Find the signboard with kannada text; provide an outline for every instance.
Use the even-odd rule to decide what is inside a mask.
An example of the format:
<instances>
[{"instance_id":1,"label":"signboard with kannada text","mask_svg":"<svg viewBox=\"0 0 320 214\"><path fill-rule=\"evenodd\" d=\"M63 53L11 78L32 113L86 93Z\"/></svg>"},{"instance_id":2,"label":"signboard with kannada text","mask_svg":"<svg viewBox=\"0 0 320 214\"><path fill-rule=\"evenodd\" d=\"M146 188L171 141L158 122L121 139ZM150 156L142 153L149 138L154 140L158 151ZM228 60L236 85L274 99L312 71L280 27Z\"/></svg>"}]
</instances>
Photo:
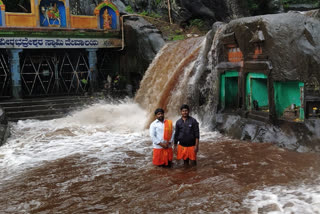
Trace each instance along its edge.
<instances>
[{"instance_id":1,"label":"signboard with kannada text","mask_svg":"<svg viewBox=\"0 0 320 214\"><path fill-rule=\"evenodd\" d=\"M26 49L30 48L31 49L39 49L62 48L110 48L121 47L121 39L105 39L97 38L99 39L91 38L43 38L11 37L0 37L0 48L7 48Z\"/></svg>"}]
</instances>

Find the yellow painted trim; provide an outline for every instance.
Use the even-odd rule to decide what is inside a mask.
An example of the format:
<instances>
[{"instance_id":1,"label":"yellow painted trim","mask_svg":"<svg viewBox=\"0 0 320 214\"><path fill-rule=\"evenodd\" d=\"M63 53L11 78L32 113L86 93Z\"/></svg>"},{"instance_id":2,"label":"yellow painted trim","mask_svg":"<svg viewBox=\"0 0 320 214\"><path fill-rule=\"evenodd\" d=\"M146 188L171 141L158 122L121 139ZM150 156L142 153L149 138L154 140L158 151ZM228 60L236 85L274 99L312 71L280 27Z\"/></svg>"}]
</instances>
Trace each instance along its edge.
<instances>
[{"instance_id":1,"label":"yellow painted trim","mask_svg":"<svg viewBox=\"0 0 320 214\"><path fill-rule=\"evenodd\" d=\"M78 18L87 17L91 18L94 17L95 19L96 15L91 16L85 15L71 15L71 17L80 17Z\"/></svg>"},{"instance_id":2,"label":"yellow painted trim","mask_svg":"<svg viewBox=\"0 0 320 214\"><path fill-rule=\"evenodd\" d=\"M35 14L36 13L35 10L36 12L35 4L34 0L31 0L30 2L31 14Z\"/></svg>"},{"instance_id":3,"label":"yellow painted trim","mask_svg":"<svg viewBox=\"0 0 320 214\"><path fill-rule=\"evenodd\" d=\"M66 14L66 28L71 28L71 19L70 8L66 6L66 4L64 1L65 7L66 12L65 10Z\"/></svg>"},{"instance_id":4,"label":"yellow painted trim","mask_svg":"<svg viewBox=\"0 0 320 214\"><path fill-rule=\"evenodd\" d=\"M14 13L6 12L5 15L6 19L5 19L7 28L8 27L36 27L36 18L35 14L25 13Z\"/></svg>"},{"instance_id":5,"label":"yellow painted trim","mask_svg":"<svg viewBox=\"0 0 320 214\"><path fill-rule=\"evenodd\" d=\"M80 15L72 16L74 15L70 16L71 20L71 28L78 29L97 29L97 17L95 16L78 16Z\"/></svg>"}]
</instances>

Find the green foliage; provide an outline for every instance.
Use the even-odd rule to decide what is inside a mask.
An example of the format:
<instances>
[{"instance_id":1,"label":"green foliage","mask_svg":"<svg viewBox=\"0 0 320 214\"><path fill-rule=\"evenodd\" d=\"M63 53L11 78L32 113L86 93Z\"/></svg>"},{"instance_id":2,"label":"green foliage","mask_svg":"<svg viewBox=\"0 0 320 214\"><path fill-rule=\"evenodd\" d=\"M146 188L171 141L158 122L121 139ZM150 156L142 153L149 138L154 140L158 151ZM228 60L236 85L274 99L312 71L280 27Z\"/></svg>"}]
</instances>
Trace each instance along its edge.
<instances>
[{"instance_id":1,"label":"green foliage","mask_svg":"<svg viewBox=\"0 0 320 214\"><path fill-rule=\"evenodd\" d=\"M285 4L316 4L320 2L317 0L283 0L282 3Z\"/></svg>"},{"instance_id":2,"label":"green foliage","mask_svg":"<svg viewBox=\"0 0 320 214\"><path fill-rule=\"evenodd\" d=\"M153 12L151 13L150 13L147 11L143 10L142 12L138 13L139 15L152 17L155 18L161 18L161 15L158 14ZM126 12L131 13L131 14L135 13L131 6L130 5L125 8Z\"/></svg>"},{"instance_id":3,"label":"green foliage","mask_svg":"<svg viewBox=\"0 0 320 214\"><path fill-rule=\"evenodd\" d=\"M173 35L171 39L173 41L181 40L185 39L184 35Z\"/></svg>"},{"instance_id":4,"label":"green foliage","mask_svg":"<svg viewBox=\"0 0 320 214\"><path fill-rule=\"evenodd\" d=\"M162 16L156 13L150 13L149 16L155 18L161 18Z\"/></svg>"},{"instance_id":5,"label":"green foliage","mask_svg":"<svg viewBox=\"0 0 320 214\"><path fill-rule=\"evenodd\" d=\"M202 28L204 25L204 21L200 19L194 19L190 21L190 26L199 27L197 28Z\"/></svg>"},{"instance_id":6,"label":"green foliage","mask_svg":"<svg viewBox=\"0 0 320 214\"><path fill-rule=\"evenodd\" d=\"M161 1L162 0L156 0L156 4L159 5Z\"/></svg>"},{"instance_id":7,"label":"green foliage","mask_svg":"<svg viewBox=\"0 0 320 214\"><path fill-rule=\"evenodd\" d=\"M145 11L143 11L140 13L138 14L144 16L148 16L148 12L144 10Z\"/></svg>"},{"instance_id":8,"label":"green foliage","mask_svg":"<svg viewBox=\"0 0 320 214\"><path fill-rule=\"evenodd\" d=\"M130 13L134 13L134 12L131 6L129 4L125 9L126 12Z\"/></svg>"},{"instance_id":9,"label":"green foliage","mask_svg":"<svg viewBox=\"0 0 320 214\"><path fill-rule=\"evenodd\" d=\"M283 0L282 5L283 3L284 8L288 8L290 4L312 4L315 8L320 6L320 4L319 0Z\"/></svg>"},{"instance_id":10,"label":"green foliage","mask_svg":"<svg viewBox=\"0 0 320 214\"><path fill-rule=\"evenodd\" d=\"M144 10L144 12L143 10L140 14L139 12L139 15L152 17L153 18L161 18L161 15L160 15L156 13L151 12L151 13L148 12Z\"/></svg>"},{"instance_id":11,"label":"green foliage","mask_svg":"<svg viewBox=\"0 0 320 214\"><path fill-rule=\"evenodd\" d=\"M259 11L259 7L260 1L258 0L248 0L248 6L250 13L251 14L255 15L260 13Z\"/></svg>"}]
</instances>

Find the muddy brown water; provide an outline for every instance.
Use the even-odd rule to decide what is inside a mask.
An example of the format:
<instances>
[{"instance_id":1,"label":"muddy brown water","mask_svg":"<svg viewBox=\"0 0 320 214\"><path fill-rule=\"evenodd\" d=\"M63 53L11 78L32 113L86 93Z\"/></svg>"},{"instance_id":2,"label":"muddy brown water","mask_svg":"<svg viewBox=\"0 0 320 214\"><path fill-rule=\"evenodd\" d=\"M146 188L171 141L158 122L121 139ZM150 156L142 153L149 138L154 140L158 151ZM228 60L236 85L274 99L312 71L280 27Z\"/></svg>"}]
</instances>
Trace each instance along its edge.
<instances>
[{"instance_id":1,"label":"muddy brown water","mask_svg":"<svg viewBox=\"0 0 320 214\"><path fill-rule=\"evenodd\" d=\"M143 123L139 124L134 117L138 115L142 116L143 112L129 112L132 104L128 103L115 106L98 104L66 118L49 121L21 121L12 125L12 135L7 144L0 148L0 168L1 172L0 191L0 213L272 213L320 213L320 187L319 182L320 154L299 153L279 148L269 143L254 143L231 140L215 132L206 132L202 128L198 166L185 168L181 162L175 161L172 168L155 167L151 164L152 146L147 130L143 130ZM121 112L125 112L126 123L111 121L106 118ZM100 114L90 119L86 118L93 112L104 112L104 121Z\"/></svg>"}]
</instances>

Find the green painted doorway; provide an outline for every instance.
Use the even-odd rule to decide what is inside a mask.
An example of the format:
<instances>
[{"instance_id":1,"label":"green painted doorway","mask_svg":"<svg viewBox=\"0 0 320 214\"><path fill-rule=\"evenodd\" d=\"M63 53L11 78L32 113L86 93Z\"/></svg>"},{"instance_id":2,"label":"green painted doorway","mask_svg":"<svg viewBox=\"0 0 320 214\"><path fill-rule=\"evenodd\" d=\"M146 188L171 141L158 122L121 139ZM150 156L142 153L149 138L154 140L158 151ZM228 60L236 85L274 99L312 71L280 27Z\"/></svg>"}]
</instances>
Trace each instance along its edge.
<instances>
[{"instance_id":1,"label":"green painted doorway","mask_svg":"<svg viewBox=\"0 0 320 214\"><path fill-rule=\"evenodd\" d=\"M248 73L246 80L246 97L247 109L250 110L263 111L267 111L269 110L269 106L268 85L267 75L260 73Z\"/></svg>"},{"instance_id":2,"label":"green painted doorway","mask_svg":"<svg viewBox=\"0 0 320 214\"><path fill-rule=\"evenodd\" d=\"M222 109L233 109L237 108L238 102L238 81L239 75L237 71L227 71L223 74L221 74L221 78L220 95L220 105Z\"/></svg>"},{"instance_id":3,"label":"green painted doorway","mask_svg":"<svg viewBox=\"0 0 320 214\"><path fill-rule=\"evenodd\" d=\"M304 109L302 106L303 102L303 91L304 83L296 81L289 81L287 82L274 82L274 96L275 102L276 114L278 118L282 118L288 120L293 120L295 121L304 120Z\"/></svg>"}]
</instances>

